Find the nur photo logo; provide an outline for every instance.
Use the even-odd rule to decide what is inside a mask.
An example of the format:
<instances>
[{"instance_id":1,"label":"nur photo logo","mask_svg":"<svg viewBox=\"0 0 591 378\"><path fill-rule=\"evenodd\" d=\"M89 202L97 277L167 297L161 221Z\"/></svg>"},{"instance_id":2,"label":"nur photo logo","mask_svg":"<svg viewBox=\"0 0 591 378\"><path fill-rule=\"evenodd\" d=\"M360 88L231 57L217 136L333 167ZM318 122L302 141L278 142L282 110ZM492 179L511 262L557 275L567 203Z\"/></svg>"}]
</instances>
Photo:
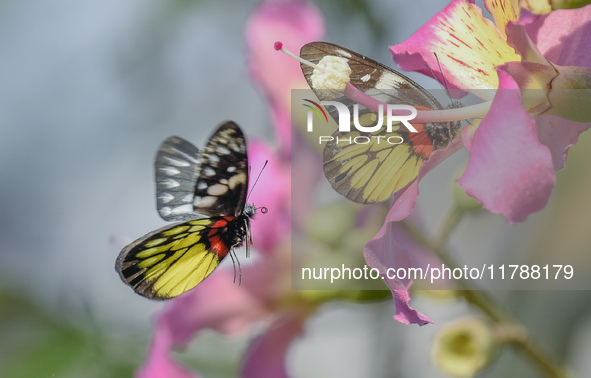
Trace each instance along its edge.
<instances>
[{"instance_id":1,"label":"nur photo logo","mask_svg":"<svg viewBox=\"0 0 591 378\"><path fill-rule=\"evenodd\" d=\"M302 99L305 101L313 105L305 104L302 105L312 110L307 112L307 122L308 132L313 132L313 116L312 111L316 113L321 122L324 118L324 123L328 123L328 117L325 111L320 104L314 101L307 99Z\"/></svg>"},{"instance_id":2,"label":"nur photo logo","mask_svg":"<svg viewBox=\"0 0 591 378\"><path fill-rule=\"evenodd\" d=\"M417 111L415 107L409 105L395 104L386 104L386 111L384 111L384 104L379 104L376 123L372 125L364 125L360 122L359 105L355 103L352 108L352 115L349 108L345 104L335 101L320 101L320 103L307 99L302 99L308 103L302 105L310 109L307 114L307 132L314 132L314 113L322 123L328 123L328 117L323 106L333 106L338 114L338 131L341 133L347 133L351 132L351 123L359 133L376 133L385 126L386 128L386 133L393 133L393 124L400 123L406 127L410 133L418 133L414 126L409 122L417 116ZM404 142L403 138L399 135L395 134L390 136L386 135L362 135L343 137L345 136L319 136L319 144L332 141L337 143L362 144L367 144L374 140L379 144L381 142L396 145Z\"/></svg>"}]
</instances>

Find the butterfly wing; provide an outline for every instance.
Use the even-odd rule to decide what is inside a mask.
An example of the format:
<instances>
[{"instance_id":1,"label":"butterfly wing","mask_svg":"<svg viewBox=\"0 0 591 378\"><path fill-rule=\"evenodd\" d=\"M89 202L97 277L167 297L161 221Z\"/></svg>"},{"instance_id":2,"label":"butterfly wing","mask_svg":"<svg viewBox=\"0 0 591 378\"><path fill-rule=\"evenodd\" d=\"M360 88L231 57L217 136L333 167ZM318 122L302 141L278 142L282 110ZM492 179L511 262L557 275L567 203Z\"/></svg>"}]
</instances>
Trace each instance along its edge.
<instances>
[{"instance_id":1,"label":"butterfly wing","mask_svg":"<svg viewBox=\"0 0 591 378\"><path fill-rule=\"evenodd\" d=\"M175 297L193 288L208 276L219 264L233 246L225 236L234 221L233 217L214 217L194 220L178 223L164 227L140 238L123 249L117 259L116 268L122 280L132 287L136 293L151 299L167 299Z\"/></svg>"},{"instance_id":2,"label":"butterfly wing","mask_svg":"<svg viewBox=\"0 0 591 378\"><path fill-rule=\"evenodd\" d=\"M428 159L434 148L433 138L428 129L435 124L424 125L412 123L419 133L409 133L404 126L394 124L392 132L386 134L385 127L375 133L364 133L356 131L342 133L337 130L332 135L333 139L326 144L323 157L325 176L336 191L350 200L361 203L374 203L386 200L395 192L403 188L416 178L421 164ZM350 83L364 93L383 103L412 105L420 109L442 109L441 104L428 92L409 78L375 61L342 47L324 42L314 42L303 46L300 53L302 58L317 65L325 56L336 56L346 59L351 70ZM312 80L313 68L302 64L302 70L310 87L320 100L332 99L331 94L323 88L315 88ZM376 125L377 113L359 105L359 123L364 126ZM355 102L341 94L334 100L346 105L352 115ZM335 107L330 107L329 112L338 124L338 114ZM361 136L359 144L347 142ZM396 145L402 138L404 142ZM351 130L357 130L352 125ZM440 125L436 127L448 127Z\"/></svg>"},{"instance_id":3,"label":"butterfly wing","mask_svg":"<svg viewBox=\"0 0 591 378\"><path fill-rule=\"evenodd\" d=\"M248 185L248 164L245 139L239 127L234 122L226 122L215 131L203 151L199 152L196 147L179 137L171 137L162 144L156 158L157 207L162 218L166 220L181 220L185 221L156 230L125 247L118 256L115 266L121 278L139 294L152 299L168 299L179 295L195 287L213 271L232 248L243 244L248 228L249 219L255 211L244 211Z\"/></svg>"},{"instance_id":4,"label":"butterfly wing","mask_svg":"<svg viewBox=\"0 0 591 378\"><path fill-rule=\"evenodd\" d=\"M194 195L194 191L197 180L197 173L200 165L199 158L199 152L197 148L189 142L177 136L173 136L164 141L160 147L155 160L155 172L156 188L157 208L161 218L167 221L178 221L194 219L198 217L195 213L193 207Z\"/></svg>"},{"instance_id":5,"label":"butterfly wing","mask_svg":"<svg viewBox=\"0 0 591 378\"><path fill-rule=\"evenodd\" d=\"M194 190L193 211L210 217L217 216L232 216L237 217L242 214L245 206L248 186L248 162L245 138L240 128L232 121L222 124L212 136L199 158L200 165Z\"/></svg>"},{"instance_id":6,"label":"butterfly wing","mask_svg":"<svg viewBox=\"0 0 591 378\"><path fill-rule=\"evenodd\" d=\"M442 109L441 105L436 98L419 85L407 77L378 62L352 51L337 45L325 42L313 42L305 45L301 48L300 57L317 65L325 56L336 56L346 59L351 70L350 83L364 93L384 103L395 104L404 104L423 107L430 109ZM301 64L302 71L310 87L321 101L327 99L328 92L322 88L315 88L311 79L314 69L307 65ZM335 100L348 106L352 111L353 101L341 94ZM331 106L330 112L335 114L338 123L338 116Z\"/></svg>"},{"instance_id":7,"label":"butterfly wing","mask_svg":"<svg viewBox=\"0 0 591 378\"><path fill-rule=\"evenodd\" d=\"M393 193L407 185L417 177L420 166L429 156L433 148L432 143L425 132L421 132L421 125L415 125L420 133L413 134L409 133L404 126L393 129L392 133L387 133L385 128L377 132L371 133L362 133L356 130L343 134L337 131L333 135L333 140L326 144L323 156L325 175L331 185L338 193L355 202L362 203L375 203L387 200ZM365 144L356 144L338 143L336 138L358 140ZM400 141L399 136L405 143L395 145L389 144L388 139L395 143Z\"/></svg>"}]
</instances>

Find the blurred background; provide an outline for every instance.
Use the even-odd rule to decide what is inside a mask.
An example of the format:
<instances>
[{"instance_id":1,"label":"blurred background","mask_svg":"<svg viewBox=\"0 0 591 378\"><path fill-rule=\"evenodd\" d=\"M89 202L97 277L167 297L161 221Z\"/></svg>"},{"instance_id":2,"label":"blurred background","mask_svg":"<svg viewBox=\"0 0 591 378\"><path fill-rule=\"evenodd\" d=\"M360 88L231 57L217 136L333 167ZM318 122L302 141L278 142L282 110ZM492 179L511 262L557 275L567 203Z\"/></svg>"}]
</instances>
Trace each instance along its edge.
<instances>
[{"instance_id":1,"label":"blurred background","mask_svg":"<svg viewBox=\"0 0 591 378\"><path fill-rule=\"evenodd\" d=\"M165 224L155 211L153 160L160 143L170 135L179 135L200 147L218 124L232 118L250 135L272 141L272 125L265 100L247 77L244 27L257 1L154 0L104 1L6 1L0 7L0 377L129 377L145 360L155 314L164 307L134 294L120 281L113 264L122 246ZM405 326L394 321L392 301L367 305L329 304L307 321L305 335L292 346L287 364L296 377L342 376L407 377L443 376L430 364L430 345L434 333L449 321L474 312L464 304L416 293L412 306L432 317L437 323L425 327ZM486 249L489 253L520 254L524 263L532 256L560 254L575 255L587 262L590 249L591 179L587 163L591 157L591 137L585 133L571 153L568 167L561 172L549 206L525 223L509 227L497 216L483 215L460 227L452 240L468 254L471 249ZM394 67L387 47L403 41L445 5L437 0L402 1L320 0L315 2L326 18L326 40L341 45ZM591 362L587 357L591 342L591 294L581 291L510 291L494 293L550 352L581 376L591 375ZM179 358L206 377L233 377L247 339L226 339L208 331L195 340ZM449 178L459 172L467 154L447 163L422 183L421 209L432 228L440 220L453 183ZM540 376L526 363L505 349L497 363L481 376ZM408 74L421 84L437 88L438 84L420 76ZM464 245L462 235L473 235Z\"/></svg>"}]
</instances>

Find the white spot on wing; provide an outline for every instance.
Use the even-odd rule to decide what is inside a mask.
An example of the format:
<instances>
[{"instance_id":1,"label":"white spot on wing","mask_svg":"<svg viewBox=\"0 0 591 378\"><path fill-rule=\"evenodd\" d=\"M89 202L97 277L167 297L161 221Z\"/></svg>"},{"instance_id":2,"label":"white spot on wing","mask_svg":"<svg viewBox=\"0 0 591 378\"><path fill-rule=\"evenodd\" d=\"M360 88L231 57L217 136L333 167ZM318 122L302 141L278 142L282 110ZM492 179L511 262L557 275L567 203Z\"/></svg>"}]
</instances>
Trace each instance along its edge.
<instances>
[{"instance_id":1,"label":"white spot on wing","mask_svg":"<svg viewBox=\"0 0 591 378\"><path fill-rule=\"evenodd\" d=\"M223 155L227 155L231 153L231 151L225 146L221 145L217 145L215 149L216 152Z\"/></svg>"},{"instance_id":2,"label":"white spot on wing","mask_svg":"<svg viewBox=\"0 0 591 378\"><path fill-rule=\"evenodd\" d=\"M336 53L339 55L343 56L347 58L352 58L352 55L348 52L344 50L338 49L337 48Z\"/></svg>"},{"instance_id":3,"label":"white spot on wing","mask_svg":"<svg viewBox=\"0 0 591 378\"><path fill-rule=\"evenodd\" d=\"M197 188L199 190L205 190L207 187L207 183L206 183L202 181L200 181L199 183L198 181Z\"/></svg>"},{"instance_id":4,"label":"white spot on wing","mask_svg":"<svg viewBox=\"0 0 591 378\"><path fill-rule=\"evenodd\" d=\"M192 203L194 194L189 194L185 196L181 199L181 202L190 203Z\"/></svg>"},{"instance_id":5,"label":"white spot on wing","mask_svg":"<svg viewBox=\"0 0 591 378\"><path fill-rule=\"evenodd\" d=\"M174 196L173 195L169 193L163 192L159 197L159 198L162 202L163 203L167 203L173 200L174 198Z\"/></svg>"},{"instance_id":6,"label":"white spot on wing","mask_svg":"<svg viewBox=\"0 0 591 378\"><path fill-rule=\"evenodd\" d=\"M193 204L196 207L206 207L210 206L214 204L216 200L216 197L210 196L200 197L196 196L194 199Z\"/></svg>"},{"instance_id":7,"label":"white spot on wing","mask_svg":"<svg viewBox=\"0 0 591 378\"><path fill-rule=\"evenodd\" d=\"M226 185L218 184L214 184L216 185L212 185L207 189L207 193L211 195L218 196L222 195L227 192L228 188Z\"/></svg>"},{"instance_id":8,"label":"white spot on wing","mask_svg":"<svg viewBox=\"0 0 591 378\"><path fill-rule=\"evenodd\" d=\"M191 164L187 162L182 160L172 158L168 156L163 157L169 162L169 164L179 167L187 167Z\"/></svg>"},{"instance_id":9,"label":"white spot on wing","mask_svg":"<svg viewBox=\"0 0 591 378\"><path fill-rule=\"evenodd\" d=\"M214 163L218 163L220 159L218 155L213 154L209 154L207 157L210 162Z\"/></svg>"},{"instance_id":10,"label":"white spot on wing","mask_svg":"<svg viewBox=\"0 0 591 378\"><path fill-rule=\"evenodd\" d=\"M177 168L171 167L161 167L160 170L164 172L166 175L173 176L178 175L181 173Z\"/></svg>"},{"instance_id":11,"label":"white spot on wing","mask_svg":"<svg viewBox=\"0 0 591 378\"><path fill-rule=\"evenodd\" d=\"M246 176L244 173L240 173L231 177L229 180L228 186L230 189L234 189L236 186L240 184L244 184L246 181Z\"/></svg>"},{"instance_id":12,"label":"white spot on wing","mask_svg":"<svg viewBox=\"0 0 591 378\"><path fill-rule=\"evenodd\" d=\"M370 80L371 79L371 75L369 74L367 74L360 78L361 81L365 83L366 82Z\"/></svg>"},{"instance_id":13,"label":"white spot on wing","mask_svg":"<svg viewBox=\"0 0 591 378\"><path fill-rule=\"evenodd\" d=\"M406 80L399 76L387 71L383 71L380 76L378 81L376 82L375 89L398 89L402 84L407 82Z\"/></svg>"},{"instance_id":14,"label":"white spot on wing","mask_svg":"<svg viewBox=\"0 0 591 378\"><path fill-rule=\"evenodd\" d=\"M241 150L238 144L233 142L231 142L230 144L229 142L229 147L236 152L241 152Z\"/></svg>"},{"instance_id":15,"label":"white spot on wing","mask_svg":"<svg viewBox=\"0 0 591 378\"><path fill-rule=\"evenodd\" d=\"M231 172L229 173L236 171L236 167L232 166L230 166L227 168L227 172Z\"/></svg>"},{"instance_id":16,"label":"white spot on wing","mask_svg":"<svg viewBox=\"0 0 591 378\"><path fill-rule=\"evenodd\" d=\"M171 213L174 214L182 214L189 213L193 212L193 206L189 204L185 205L178 206L172 209Z\"/></svg>"},{"instance_id":17,"label":"white spot on wing","mask_svg":"<svg viewBox=\"0 0 591 378\"><path fill-rule=\"evenodd\" d=\"M163 180L162 183L165 187L169 189L174 188L180 186L179 182L175 181L177 180L172 179L168 178L170 179Z\"/></svg>"},{"instance_id":18,"label":"white spot on wing","mask_svg":"<svg viewBox=\"0 0 591 378\"><path fill-rule=\"evenodd\" d=\"M210 177L215 176L215 171L210 167L205 167L202 172L205 175Z\"/></svg>"}]
</instances>

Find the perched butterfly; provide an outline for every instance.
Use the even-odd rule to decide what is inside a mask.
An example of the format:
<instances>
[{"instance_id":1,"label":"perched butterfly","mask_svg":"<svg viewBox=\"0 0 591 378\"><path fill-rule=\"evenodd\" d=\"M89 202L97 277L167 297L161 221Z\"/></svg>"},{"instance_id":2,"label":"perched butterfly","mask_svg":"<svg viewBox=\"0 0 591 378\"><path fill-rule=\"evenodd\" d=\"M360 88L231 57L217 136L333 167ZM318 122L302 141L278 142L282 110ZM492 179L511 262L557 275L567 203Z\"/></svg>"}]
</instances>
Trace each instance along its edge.
<instances>
[{"instance_id":1,"label":"perched butterfly","mask_svg":"<svg viewBox=\"0 0 591 378\"><path fill-rule=\"evenodd\" d=\"M136 293L152 299L168 299L179 295L193 288L208 276L229 252L232 256L233 248L242 245L250 231L250 221L256 213L256 207L246 204L248 184L248 163L245 138L240 128L234 122L226 122L217 129L202 152L190 143L178 137L169 137L161 146L157 154L155 163L157 196L157 208L161 217L167 221L182 221L149 233L124 248L117 258L116 269L123 281L133 288Z\"/></svg>"},{"instance_id":2,"label":"perched butterfly","mask_svg":"<svg viewBox=\"0 0 591 378\"><path fill-rule=\"evenodd\" d=\"M460 126L458 122L416 124L410 121L419 133L410 133L405 126L399 123L394 125L391 133L386 133L386 126L373 133L363 133L351 126L351 132L341 133L337 130L332 134L333 139L325 145L323 158L325 176L336 191L350 200L360 203L374 203L384 201L397 191L403 188L417 177L421 164L429 158L433 150L444 148L453 140ZM433 95L407 77L375 61L342 47L324 42L314 42L302 46L300 53L301 58L321 67L327 63L321 62L326 58L346 63L350 69L349 83L365 94L383 103L412 105L419 110L439 110L444 109ZM320 100L333 100L345 104L352 114L355 102L342 94L336 94L328 88L319 88L318 82L314 76L318 74L317 69L303 63L301 67L308 84ZM376 124L377 115L375 111L360 107L358 112L360 125L369 126ZM359 144L342 142L362 135L369 143ZM393 136L401 138L405 141L400 144L386 144L386 138ZM338 112L332 106L328 111L338 124Z\"/></svg>"}]
</instances>

